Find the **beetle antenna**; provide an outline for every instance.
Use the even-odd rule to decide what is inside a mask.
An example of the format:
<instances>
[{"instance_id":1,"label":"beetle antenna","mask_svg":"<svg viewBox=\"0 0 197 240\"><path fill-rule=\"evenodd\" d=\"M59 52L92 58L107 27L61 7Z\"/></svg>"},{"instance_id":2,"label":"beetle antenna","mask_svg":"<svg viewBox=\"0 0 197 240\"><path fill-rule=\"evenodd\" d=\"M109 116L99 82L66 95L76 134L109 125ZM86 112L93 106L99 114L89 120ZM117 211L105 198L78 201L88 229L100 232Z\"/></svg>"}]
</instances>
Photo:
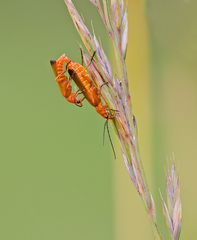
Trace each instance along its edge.
<instances>
[{"instance_id":1,"label":"beetle antenna","mask_svg":"<svg viewBox=\"0 0 197 240\"><path fill-rule=\"evenodd\" d=\"M103 144L104 146L105 136L105 129L107 129L107 131L109 138L111 146L113 151L114 157L114 159L116 159L116 155L114 146L112 140L109 129L108 120L109 119L107 119L104 125L103 134Z\"/></svg>"}]
</instances>

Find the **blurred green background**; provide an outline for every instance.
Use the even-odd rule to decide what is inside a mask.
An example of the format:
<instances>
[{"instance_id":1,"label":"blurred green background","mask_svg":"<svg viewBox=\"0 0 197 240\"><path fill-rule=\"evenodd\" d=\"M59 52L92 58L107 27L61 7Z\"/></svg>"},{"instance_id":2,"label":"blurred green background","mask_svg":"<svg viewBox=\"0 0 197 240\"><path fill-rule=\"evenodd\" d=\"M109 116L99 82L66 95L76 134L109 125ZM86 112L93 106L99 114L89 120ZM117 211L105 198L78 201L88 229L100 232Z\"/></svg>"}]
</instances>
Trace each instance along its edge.
<instances>
[{"instance_id":1,"label":"blurred green background","mask_svg":"<svg viewBox=\"0 0 197 240\"><path fill-rule=\"evenodd\" d=\"M1 58L0 102L1 106L0 145L0 239L9 240L35 240L70 239L101 240L153 239L152 229L142 203L130 181L121 158L114 162L109 142L102 146L102 135L104 120L87 104L81 109L66 102L60 94L48 60L58 57L65 52L76 61L80 61L79 46L80 40L66 9L63 0L53 1L28 1L20 0L16 2L2 2L0 10L1 42L0 46ZM140 149L148 182L161 210L158 189L164 190L164 177L173 152L181 180L183 208L183 224L182 239L195 239L196 231L197 211L195 205L197 198L196 182L197 130L196 124L197 120L197 72L196 68L197 58L197 39L196 16L197 2L190 0L175 1L141 0L137 1L131 0L129 4L129 42L127 63L131 82L134 110L138 120ZM98 35L105 41L104 46L110 56L106 35L103 34L101 22L93 6L87 0L74 1L87 22L91 19ZM159 219L161 226L164 230L163 220Z\"/></svg>"}]
</instances>

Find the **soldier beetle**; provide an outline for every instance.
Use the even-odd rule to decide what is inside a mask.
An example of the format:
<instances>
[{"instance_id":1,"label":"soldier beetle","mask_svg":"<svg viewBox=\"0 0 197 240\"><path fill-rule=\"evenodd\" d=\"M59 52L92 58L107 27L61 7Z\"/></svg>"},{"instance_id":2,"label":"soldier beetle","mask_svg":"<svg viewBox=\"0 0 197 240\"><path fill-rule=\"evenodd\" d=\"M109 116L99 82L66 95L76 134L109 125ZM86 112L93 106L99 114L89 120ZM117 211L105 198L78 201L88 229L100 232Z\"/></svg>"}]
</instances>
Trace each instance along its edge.
<instances>
[{"instance_id":1,"label":"soldier beetle","mask_svg":"<svg viewBox=\"0 0 197 240\"><path fill-rule=\"evenodd\" d=\"M50 63L54 72L55 76L56 76L56 80L59 86L60 90L62 94L67 100L68 101L80 107L82 107L82 102L84 98L80 99L77 99L77 97L80 93L79 89L76 93L73 93L72 91L72 87L70 83L71 81L71 77L69 80L66 75L65 77L64 71L65 72L64 68L65 60L64 55L62 55L56 60L51 60Z\"/></svg>"},{"instance_id":2,"label":"soldier beetle","mask_svg":"<svg viewBox=\"0 0 197 240\"><path fill-rule=\"evenodd\" d=\"M116 111L109 108L107 104L104 105L101 100L101 92L100 90L103 85L98 89L90 77L87 70L83 65L83 56L82 59L82 65L73 61L68 57L64 54L64 61L67 63L66 68L70 76L74 81L78 87L81 91L79 94L82 93L90 104L94 107L99 114L106 119L114 119L115 117L115 113ZM96 52L94 52L90 62L91 65L91 63Z\"/></svg>"},{"instance_id":3,"label":"soldier beetle","mask_svg":"<svg viewBox=\"0 0 197 240\"><path fill-rule=\"evenodd\" d=\"M112 141L109 130L108 120L115 118L115 114L116 110L110 109L107 104L104 105L101 100L101 89L104 84L99 89L94 83L90 77L87 70L83 65L83 55L81 49L82 64L77 63L73 61L68 57L64 53L57 61L51 61L51 65L53 69L58 83L63 96L70 102L75 104L80 107L82 106L82 102L85 98L91 104L102 117L106 119L105 125L104 126L103 139L104 141L105 128L107 128L109 138L115 158L116 158L115 150ZM75 82L79 89L76 93L72 93L72 87L70 84L71 79ZM83 94L84 96L82 99L77 99L78 94ZM69 80L64 74L67 70L70 77ZM93 60L94 56L96 52L94 52L90 61L89 66ZM66 64L66 70L64 70L64 64Z\"/></svg>"}]
</instances>

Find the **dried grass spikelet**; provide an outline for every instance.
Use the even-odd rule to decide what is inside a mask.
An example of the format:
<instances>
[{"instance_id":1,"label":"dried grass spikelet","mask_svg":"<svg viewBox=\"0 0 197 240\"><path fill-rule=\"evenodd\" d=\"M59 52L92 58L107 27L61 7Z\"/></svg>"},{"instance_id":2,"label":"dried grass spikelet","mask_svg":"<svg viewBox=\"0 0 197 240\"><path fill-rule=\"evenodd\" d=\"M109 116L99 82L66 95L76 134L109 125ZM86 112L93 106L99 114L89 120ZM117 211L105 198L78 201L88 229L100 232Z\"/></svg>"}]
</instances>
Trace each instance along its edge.
<instances>
[{"instance_id":1,"label":"dried grass spikelet","mask_svg":"<svg viewBox=\"0 0 197 240\"><path fill-rule=\"evenodd\" d=\"M180 184L179 179L176 174L176 171L174 163L171 168L168 172L166 181L167 183L166 185L167 201L165 202L162 197L163 207L163 211L171 236L172 240L178 240L180 235L182 218L182 208L180 194Z\"/></svg>"},{"instance_id":2,"label":"dried grass spikelet","mask_svg":"<svg viewBox=\"0 0 197 240\"><path fill-rule=\"evenodd\" d=\"M138 146L137 125L135 117L132 111L131 96L129 89L129 84L125 60L126 56L128 37L128 30L127 7L125 7L123 0L89 0L97 9L106 29L113 46L117 69L115 73L113 71L109 61L100 43L94 33L91 33L87 27L73 4L72 0L64 0L74 24L80 36L87 51L83 51L84 61L88 66L88 70L93 80L98 87L107 82L108 84L102 88L102 98L108 103L109 107L118 111L116 118L112 122L121 145L122 154L126 168L135 187L143 201L159 236L161 240L162 238L157 227L156 218L156 211L154 201L146 183L140 158L139 153ZM172 175L174 171L168 179L168 188L170 205L164 204L165 213L168 219L173 219L173 236L178 236L180 232L181 206L180 199L178 196L178 188L180 191L180 186L176 180L176 186L172 185ZM88 65L94 51L96 51L96 53L92 64ZM176 190L177 196L172 195L172 187ZM169 211L169 206L173 207L173 215L170 209Z\"/></svg>"}]
</instances>

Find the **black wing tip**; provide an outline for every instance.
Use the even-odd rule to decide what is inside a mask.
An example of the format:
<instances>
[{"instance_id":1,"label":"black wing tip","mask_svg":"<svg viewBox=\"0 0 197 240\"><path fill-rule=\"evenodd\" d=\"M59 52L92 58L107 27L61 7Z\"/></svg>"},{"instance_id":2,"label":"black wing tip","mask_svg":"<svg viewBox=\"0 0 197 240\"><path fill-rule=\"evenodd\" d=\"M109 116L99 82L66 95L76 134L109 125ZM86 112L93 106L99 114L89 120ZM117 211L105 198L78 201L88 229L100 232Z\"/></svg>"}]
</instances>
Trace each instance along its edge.
<instances>
[{"instance_id":1,"label":"black wing tip","mask_svg":"<svg viewBox=\"0 0 197 240\"><path fill-rule=\"evenodd\" d=\"M55 60L50 60L50 64L53 66L56 62Z\"/></svg>"}]
</instances>

